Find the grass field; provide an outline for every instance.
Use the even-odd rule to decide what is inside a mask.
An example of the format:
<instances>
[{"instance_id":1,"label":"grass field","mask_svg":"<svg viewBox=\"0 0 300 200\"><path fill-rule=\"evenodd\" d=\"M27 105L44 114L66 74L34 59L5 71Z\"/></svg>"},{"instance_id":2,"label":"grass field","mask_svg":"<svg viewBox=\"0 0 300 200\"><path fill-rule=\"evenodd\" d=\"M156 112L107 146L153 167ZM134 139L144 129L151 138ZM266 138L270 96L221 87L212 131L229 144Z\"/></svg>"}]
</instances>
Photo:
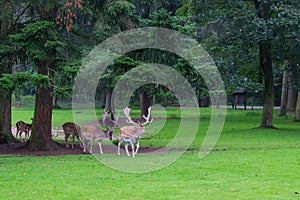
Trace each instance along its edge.
<instances>
[{"instance_id":1,"label":"grass field","mask_svg":"<svg viewBox=\"0 0 300 200\"><path fill-rule=\"evenodd\" d=\"M210 121L210 113L208 109L200 109L201 118L198 132L188 151L174 162L159 170L143 173L127 173L113 169L100 162L92 155L84 155L49 157L23 157L8 155L0 155L0 199L213 199L283 199L300 199L300 124L292 122L292 116L285 118L278 118L276 110L274 116L274 125L279 129L258 129L261 111L227 110L226 121L222 134L212 152L203 159L199 159L199 150ZM177 109L168 110L168 116L174 120L166 121L165 127L149 139L141 140L141 146L162 147L174 137L180 121L174 119L181 116ZM104 160L119 160L119 166L124 169L138 167L130 164L140 161L149 166L156 165L161 161L166 160L166 156L177 156L175 151L164 155L152 155L138 154L136 158L128 158L124 155L120 156L109 154L102 155ZM54 111L53 126L59 126L64 121L72 121L72 110ZM32 110L16 109L13 112L13 120L23 119L32 117ZM151 127L147 127L150 133L154 131ZM152 161L158 158L157 162Z\"/></svg>"}]
</instances>

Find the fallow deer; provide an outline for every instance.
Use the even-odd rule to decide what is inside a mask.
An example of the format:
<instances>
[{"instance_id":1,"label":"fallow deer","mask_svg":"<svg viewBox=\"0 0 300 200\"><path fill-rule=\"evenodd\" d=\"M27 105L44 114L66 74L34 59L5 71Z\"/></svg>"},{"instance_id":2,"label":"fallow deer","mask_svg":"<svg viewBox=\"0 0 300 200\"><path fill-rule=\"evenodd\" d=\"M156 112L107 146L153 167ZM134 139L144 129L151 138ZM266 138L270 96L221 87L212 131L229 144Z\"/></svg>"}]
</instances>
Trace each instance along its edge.
<instances>
[{"instance_id":1,"label":"fallow deer","mask_svg":"<svg viewBox=\"0 0 300 200\"><path fill-rule=\"evenodd\" d=\"M148 108L148 113L147 117L143 115L144 120L146 121L143 123L137 123L133 121L132 120L130 116L130 108L126 107L127 108L123 109L126 119L127 124L134 124L134 126L123 126L120 130L118 140L118 155L120 155L120 147L123 142L125 143L125 149L128 156L130 156L130 154L128 151L129 142L132 148L132 155L134 158L138 151L139 147L140 137L145 131L145 126L153 121L153 117L150 121L151 109L151 107ZM136 149L134 152L134 143L136 143Z\"/></svg>"},{"instance_id":2,"label":"fallow deer","mask_svg":"<svg viewBox=\"0 0 300 200\"><path fill-rule=\"evenodd\" d=\"M83 152L86 153L87 153L87 142L90 141L91 141L90 151L88 152L93 153L93 147L94 141L98 141L99 148L100 150L100 154L103 154L101 143L102 140L107 139L112 140L112 135L117 125L117 124L119 117L120 116L117 117L115 121L113 121L114 126L111 128L107 127L106 123L105 122L107 114L107 112L104 112L102 116L102 120L103 124L106 128L106 130L102 130L99 126L93 125L84 125L80 130L80 136L83 141Z\"/></svg>"},{"instance_id":3,"label":"fallow deer","mask_svg":"<svg viewBox=\"0 0 300 200\"><path fill-rule=\"evenodd\" d=\"M75 137L77 138L81 148L83 148L82 143L80 139L78 131L80 131L80 127L74 123L72 122L67 122L63 124L62 127L65 134L65 138L66 148L69 148L68 139L71 134L72 136L72 148L74 148L74 141Z\"/></svg>"},{"instance_id":4,"label":"fallow deer","mask_svg":"<svg viewBox=\"0 0 300 200\"><path fill-rule=\"evenodd\" d=\"M23 141L22 138L22 134L24 131L25 135L25 142L27 137L28 139L29 137L29 132L31 131L32 127L32 123L30 124L26 123L23 121L18 121L16 124L17 131L16 134L16 139L18 136L19 135L21 143ZM30 119L33 120L33 118Z\"/></svg>"}]
</instances>

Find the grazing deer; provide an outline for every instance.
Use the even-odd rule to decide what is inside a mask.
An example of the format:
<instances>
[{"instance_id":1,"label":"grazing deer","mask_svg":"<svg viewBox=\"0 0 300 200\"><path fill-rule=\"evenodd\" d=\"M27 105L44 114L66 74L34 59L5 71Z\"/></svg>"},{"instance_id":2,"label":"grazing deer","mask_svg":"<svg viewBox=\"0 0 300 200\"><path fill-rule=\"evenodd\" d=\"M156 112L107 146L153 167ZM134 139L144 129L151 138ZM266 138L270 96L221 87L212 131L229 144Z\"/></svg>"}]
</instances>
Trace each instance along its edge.
<instances>
[{"instance_id":1,"label":"grazing deer","mask_svg":"<svg viewBox=\"0 0 300 200\"><path fill-rule=\"evenodd\" d=\"M91 141L90 153L93 153L93 147L94 141L98 141L100 152L102 155L103 153L101 143L102 140L107 139L112 140L112 135L117 125L118 120L119 118L119 114L115 121L113 121L114 126L111 128L107 127L105 120L107 116L107 112L105 112L102 115L102 119L104 127L105 125L106 130L102 130L100 127L93 125L87 125L83 126L80 130L80 136L83 141L83 152L86 153L87 153L86 146L87 148L87 141Z\"/></svg>"},{"instance_id":2,"label":"grazing deer","mask_svg":"<svg viewBox=\"0 0 300 200\"><path fill-rule=\"evenodd\" d=\"M22 140L22 133L25 132L25 142L27 137L28 139L29 137L29 132L31 131L32 127L32 123L30 124L28 124L23 121L18 121L16 124L17 131L16 134L16 138L17 138L19 134L20 140L21 142ZM33 118L30 119L33 120Z\"/></svg>"},{"instance_id":3,"label":"grazing deer","mask_svg":"<svg viewBox=\"0 0 300 200\"><path fill-rule=\"evenodd\" d=\"M119 139L118 146L118 155L120 155L120 146L122 142L125 142L125 149L128 156L130 156L130 154L128 151L129 142L132 148L132 155L134 158L137 153L139 148L140 137L145 131L145 126L153 121L153 118L150 120L151 107L148 108L148 115L147 117L143 115L143 117L145 120L145 122L143 123L137 123L133 121L132 120L130 116L130 108L126 107L127 108L123 109L126 118L126 122L129 124L134 124L134 126L125 126L120 129L119 136L118 141ZM134 152L134 143L136 143L136 149Z\"/></svg>"},{"instance_id":4,"label":"grazing deer","mask_svg":"<svg viewBox=\"0 0 300 200\"><path fill-rule=\"evenodd\" d=\"M62 127L65 134L65 138L66 148L69 148L68 139L71 134L72 136L72 148L74 148L74 140L75 136L77 138L81 148L83 148L82 143L80 139L78 131L80 131L80 127L74 123L72 122L67 122L63 124Z\"/></svg>"}]
</instances>

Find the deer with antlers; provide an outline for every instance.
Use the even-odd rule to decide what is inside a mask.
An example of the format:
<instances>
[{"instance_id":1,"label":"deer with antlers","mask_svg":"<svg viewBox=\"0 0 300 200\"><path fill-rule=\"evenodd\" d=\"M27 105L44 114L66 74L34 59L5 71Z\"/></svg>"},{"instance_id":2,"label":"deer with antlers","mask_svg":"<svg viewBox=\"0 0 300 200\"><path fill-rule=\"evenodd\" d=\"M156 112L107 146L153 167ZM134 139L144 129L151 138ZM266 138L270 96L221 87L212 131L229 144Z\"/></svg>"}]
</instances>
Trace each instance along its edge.
<instances>
[{"instance_id":1,"label":"deer with antlers","mask_svg":"<svg viewBox=\"0 0 300 200\"><path fill-rule=\"evenodd\" d=\"M114 125L112 128L109 128L106 124L107 111L102 114L102 120L104 127L105 125L106 130L104 130L99 127L95 125L87 125L83 126L80 130L80 137L82 138L83 142L83 152L86 153L87 153L87 142L90 141L91 141L90 151L88 152L93 153L93 147L94 141L98 141L99 148L100 150L100 154L103 154L101 142L102 140L107 139L112 140L112 135L114 131L117 126L119 115L117 117L115 121L111 120Z\"/></svg>"},{"instance_id":2,"label":"deer with antlers","mask_svg":"<svg viewBox=\"0 0 300 200\"><path fill-rule=\"evenodd\" d=\"M137 123L131 120L130 113L131 109L127 107L123 109L126 119L126 123L130 124L134 124L134 126L123 126L120 130L118 140L118 155L120 155L120 147L123 142L125 143L125 149L128 156L130 156L130 154L128 150L128 145L130 144L132 148L132 158L133 156L134 158L138 151L139 147L140 137L145 131L145 126L153 121L153 117L150 121L151 109L151 107L148 108L148 113L147 118L144 114L143 117L145 121L144 123ZM136 151L134 148L134 143L136 143Z\"/></svg>"},{"instance_id":3,"label":"deer with antlers","mask_svg":"<svg viewBox=\"0 0 300 200\"><path fill-rule=\"evenodd\" d=\"M17 138L19 134L20 140L20 141L24 141L22 139L22 134L24 131L25 135L25 142L27 137L28 139L29 137L29 132L31 131L32 127L32 123L30 124L26 123L23 121L18 121L16 124L17 131L16 134L16 138ZM33 120L33 118L30 119Z\"/></svg>"}]
</instances>

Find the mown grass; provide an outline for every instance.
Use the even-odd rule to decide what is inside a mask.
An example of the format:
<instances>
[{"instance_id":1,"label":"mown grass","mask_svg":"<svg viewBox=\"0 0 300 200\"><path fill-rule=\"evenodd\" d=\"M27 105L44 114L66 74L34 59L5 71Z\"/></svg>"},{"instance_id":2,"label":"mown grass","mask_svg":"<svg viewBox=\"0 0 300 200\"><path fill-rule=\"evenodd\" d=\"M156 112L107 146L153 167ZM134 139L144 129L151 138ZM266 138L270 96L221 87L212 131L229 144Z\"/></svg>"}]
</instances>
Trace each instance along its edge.
<instances>
[{"instance_id":1,"label":"mown grass","mask_svg":"<svg viewBox=\"0 0 300 200\"><path fill-rule=\"evenodd\" d=\"M279 150L255 150L247 151L237 150L213 152L204 159L200 160L196 153L186 153L174 163L164 169L149 173L135 174L121 172L109 168L99 162L90 155L47 157L0 157L0 175L1 181L0 185L1 199L125 199L247 199L299 199L299 162L297 157L300 153L300 149L281 149Z\"/></svg>"},{"instance_id":2,"label":"mown grass","mask_svg":"<svg viewBox=\"0 0 300 200\"><path fill-rule=\"evenodd\" d=\"M277 110L274 115L274 125L279 129L258 129L261 111L228 110L225 125L220 138L211 153L203 159L199 158L199 151L209 123L211 112L207 109L200 109L201 116L199 129L190 149L174 162L159 170L134 174L115 170L103 164L91 155L86 155L47 157L25 157L0 155L0 199L145 199L276 199L300 199L300 162L299 158L300 152L300 124L292 122L292 117L284 118L277 117ZM166 145L174 136L181 121L180 120L167 120L164 128L149 139L141 140L141 146L147 146L160 147ZM140 166L128 166L134 158L128 158L123 154L120 158L116 155L104 154L103 159L120 160L119 166L126 169ZM164 162L166 155L147 155L139 154L135 159L143 160L146 166L156 165L154 158L159 158ZM72 111L54 111L53 123L63 123L59 120L72 120ZM176 109L172 109L168 115L174 118L181 115ZM149 134L155 131L151 124L147 129ZM13 113L16 117L21 110L14 110ZM177 154L176 150L168 154ZM25 110L23 114L31 111ZM156 121L160 127L161 122Z\"/></svg>"}]
</instances>

